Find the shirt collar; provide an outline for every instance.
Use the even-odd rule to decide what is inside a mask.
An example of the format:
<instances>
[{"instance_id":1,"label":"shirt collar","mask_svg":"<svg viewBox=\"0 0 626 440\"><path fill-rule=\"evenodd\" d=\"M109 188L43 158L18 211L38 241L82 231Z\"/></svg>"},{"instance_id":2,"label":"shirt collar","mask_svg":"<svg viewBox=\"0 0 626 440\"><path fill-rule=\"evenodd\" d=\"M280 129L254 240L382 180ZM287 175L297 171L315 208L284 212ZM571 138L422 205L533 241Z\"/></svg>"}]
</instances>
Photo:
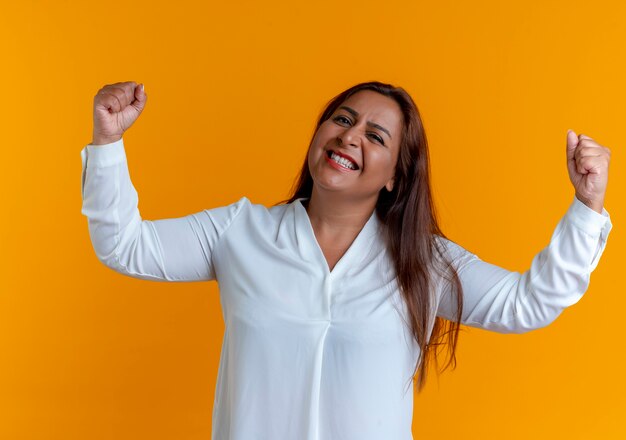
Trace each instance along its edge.
<instances>
[{"instance_id":1,"label":"shirt collar","mask_svg":"<svg viewBox=\"0 0 626 440\"><path fill-rule=\"evenodd\" d=\"M317 240L307 212L302 202L310 198L304 197L296 199L292 204L294 211L295 227L297 243L299 249L302 255L307 259L313 258L316 263L320 265L322 270L326 273L335 276L343 274L361 260L374 241L373 239L379 231L381 223L374 209L370 217L348 249L330 272L327 262Z\"/></svg>"}]
</instances>

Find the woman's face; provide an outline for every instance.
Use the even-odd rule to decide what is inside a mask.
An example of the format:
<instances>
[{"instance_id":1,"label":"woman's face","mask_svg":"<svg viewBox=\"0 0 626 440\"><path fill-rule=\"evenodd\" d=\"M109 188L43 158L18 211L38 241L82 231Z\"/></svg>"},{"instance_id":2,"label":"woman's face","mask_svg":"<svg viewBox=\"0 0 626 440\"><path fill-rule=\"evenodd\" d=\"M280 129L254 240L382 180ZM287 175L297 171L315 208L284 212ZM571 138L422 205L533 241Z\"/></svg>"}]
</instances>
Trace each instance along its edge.
<instances>
[{"instance_id":1,"label":"woman's face","mask_svg":"<svg viewBox=\"0 0 626 440\"><path fill-rule=\"evenodd\" d=\"M402 126L402 113L397 101L371 90L362 90L347 98L330 117L321 124L314 136L308 155L308 164L315 186L322 190L342 192L354 199L377 197L380 190L386 186L389 191L393 188L393 177L398 156Z\"/></svg>"}]
</instances>

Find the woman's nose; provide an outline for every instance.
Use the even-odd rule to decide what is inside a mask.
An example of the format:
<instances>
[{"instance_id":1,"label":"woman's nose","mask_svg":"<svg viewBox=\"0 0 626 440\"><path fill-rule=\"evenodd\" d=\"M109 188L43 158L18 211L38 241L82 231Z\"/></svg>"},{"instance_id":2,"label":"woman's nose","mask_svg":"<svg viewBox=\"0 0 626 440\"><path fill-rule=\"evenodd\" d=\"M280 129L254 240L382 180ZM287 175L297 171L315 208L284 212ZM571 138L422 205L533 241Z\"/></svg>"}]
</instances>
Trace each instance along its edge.
<instances>
[{"instance_id":1,"label":"woman's nose","mask_svg":"<svg viewBox=\"0 0 626 440\"><path fill-rule=\"evenodd\" d=\"M360 136L359 129L353 126L344 130L338 137L339 142L346 146L357 146L360 141Z\"/></svg>"}]
</instances>

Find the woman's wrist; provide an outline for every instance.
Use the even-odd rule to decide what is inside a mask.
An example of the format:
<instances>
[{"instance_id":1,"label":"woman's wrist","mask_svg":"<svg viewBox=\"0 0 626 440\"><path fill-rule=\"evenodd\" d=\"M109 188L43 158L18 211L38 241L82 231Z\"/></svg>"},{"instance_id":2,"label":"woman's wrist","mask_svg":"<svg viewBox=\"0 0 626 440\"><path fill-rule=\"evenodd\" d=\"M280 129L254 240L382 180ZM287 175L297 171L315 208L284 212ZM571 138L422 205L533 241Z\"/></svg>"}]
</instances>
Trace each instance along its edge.
<instances>
[{"instance_id":1,"label":"woman's wrist","mask_svg":"<svg viewBox=\"0 0 626 440\"><path fill-rule=\"evenodd\" d=\"M588 200L576 193L576 197L583 203L590 208L599 213L602 214L603 210L604 201L602 200Z\"/></svg>"},{"instance_id":2,"label":"woman's wrist","mask_svg":"<svg viewBox=\"0 0 626 440\"><path fill-rule=\"evenodd\" d=\"M93 145L102 145L112 143L117 141L122 138L120 137L122 136L112 137L94 136L91 143Z\"/></svg>"}]
</instances>

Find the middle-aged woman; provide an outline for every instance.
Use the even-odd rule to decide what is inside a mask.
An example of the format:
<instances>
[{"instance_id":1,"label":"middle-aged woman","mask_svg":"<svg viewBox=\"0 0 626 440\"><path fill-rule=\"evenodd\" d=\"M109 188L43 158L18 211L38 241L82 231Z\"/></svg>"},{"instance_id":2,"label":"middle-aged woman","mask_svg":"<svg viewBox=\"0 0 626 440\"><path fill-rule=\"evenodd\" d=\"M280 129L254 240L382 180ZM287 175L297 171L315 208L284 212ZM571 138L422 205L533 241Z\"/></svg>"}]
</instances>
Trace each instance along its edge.
<instances>
[{"instance_id":1,"label":"middle-aged woman","mask_svg":"<svg viewBox=\"0 0 626 440\"><path fill-rule=\"evenodd\" d=\"M142 220L138 210L138 195L130 180L122 136L142 112L148 99L143 87L132 81L105 85L95 96L93 141L82 149L82 213L87 216L91 240L99 260L115 271L136 278L160 281L218 281L225 328L213 410L212 439L374 440L406 440L412 438L413 393L408 392L415 376L417 389L422 390L429 361L436 360L438 346L448 346L451 355L447 366L453 363L460 324L506 333L519 333L546 326L584 294L605 247L612 224L603 206L611 151L588 137L567 131L566 164L575 195L567 211L557 225L549 244L534 257L529 270L521 274L492 265L445 237L437 223L430 184L427 140L416 105L404 89L379 82L360 83L332 98L320 116L300 174L290 198L269 208L244 198L227 205L172 219Z\"/></svg>"}]
</instances>

